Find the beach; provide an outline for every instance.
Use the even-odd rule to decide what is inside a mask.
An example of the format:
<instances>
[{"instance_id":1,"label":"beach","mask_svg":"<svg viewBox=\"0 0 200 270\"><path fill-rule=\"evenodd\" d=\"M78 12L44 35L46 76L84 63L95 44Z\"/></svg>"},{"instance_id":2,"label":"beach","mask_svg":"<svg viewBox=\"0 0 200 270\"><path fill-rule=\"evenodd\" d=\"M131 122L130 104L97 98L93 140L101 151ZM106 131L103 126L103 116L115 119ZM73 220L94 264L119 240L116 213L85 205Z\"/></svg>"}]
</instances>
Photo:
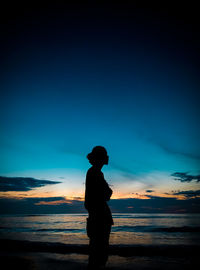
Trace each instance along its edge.
<instances>
[{"instance_id":1,"label":"beach","mask_svg":"<svg viewBox=\"0 0 200 270\"><path fill-rule=\"evenodd\" d=\"M47 269L51 270L78 269L87 269L88 251L88 245L70 245L50 243L45 243L26 241L8 240L4 239L0 241L0 257L2 265L5 265L5 269L12 269L18 267L22 270L43 270ZM200 250L200 245L190 246L184 246L180 245L172 246L142 246L110 246L109 253L110 255L107 264L107 269L114 269L118 270L123 269L134 269L138 270L149 269L188 269L197 263Z\"/></svg>"},{"instance_id":2,"label":"beach","mask_svg":"<svg viewBox=\"0 0 200 270\"><path fill-rule=\"evenodd\" d=\"M57 254L52 255L47 253L43 254L39 253L20 253L18 254L5 254L0 256L2 264L6 266L2 269L9 269L18 268L22 270L47 270L45 269L54 270L70 270L87 269L87 256L69 255L58 256ZM123 258L116 256L111 256L108 261L106 269L115 270L126 269L128 270L133 269L137 270L154 269L168 269L175 270L188 269L194 266L197 262L192 259L184 260L186 259L181 259L157 257L152 258L148 257L139 257Z\"/></svg>"},{"instance_id":3,"label":"beach","mask_svg":"<svg viewBox=\"0 0 200 270\"><path fill-rule=\"evenodd\" d=\"M119 214L113 214L115 223L110 237L109 258L107 264L107 269L133 269L137 270L152 269L171 269L169 270L189 269L197 263L200 252L200 226L199 228L200 215L196 214L184 214L180 215L168 214ZM22 270L43 270L86 269L88 258L88 239L85 228L85 222L87 215L83 214L61 214L57 215L8 215L0 217L0 255L1 265L5 265L3 269L13 269L17 267Z\"/></svg>"}]
</instances>

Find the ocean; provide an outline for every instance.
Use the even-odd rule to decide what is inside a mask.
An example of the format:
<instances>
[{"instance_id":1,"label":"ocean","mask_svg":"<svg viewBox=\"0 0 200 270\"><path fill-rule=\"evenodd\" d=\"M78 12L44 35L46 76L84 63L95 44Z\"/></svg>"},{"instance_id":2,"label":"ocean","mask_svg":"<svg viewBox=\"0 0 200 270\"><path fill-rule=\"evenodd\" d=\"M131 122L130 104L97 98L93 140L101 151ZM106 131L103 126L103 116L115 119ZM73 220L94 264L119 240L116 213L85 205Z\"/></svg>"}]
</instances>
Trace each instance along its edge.
<instances>
[{"instance_id":1,"label":"ocean","mask_svg":"<svg viewBox=\"0 0 200 270\"><path fill-rule=\"evenodd\" d=\"M193 268L199 263L200 241L200 214L135 214L113 213L114 223L110 238L109 258L107 264L107 269L127 270L132 269L142 270L147 269L159 269L166 270L170 269L183 270ZM12 269L17 268L29 270L53 269L87 269L88 259L88 239L85 229L87 214L53 214L49 215L8 215L0 216L0 257L2 264L4 263L8 269Z\"/></svg>"},{"instance_id":2,"label":"ocean","mask_svg":"<svg viewBox=\"0 0 200 270\"><path fill-rule=\"evenodd\" d=\"M200 244L200 214L135 214L113 213L114 223L110 238L110 244L113 245L190 245ZM0 239L22 240L57 243L70 244L88 244L88 238L86 234L86 222L87 214L53 214L49 215L8 215L0 216Z\"/></svg>"}]
</instances>

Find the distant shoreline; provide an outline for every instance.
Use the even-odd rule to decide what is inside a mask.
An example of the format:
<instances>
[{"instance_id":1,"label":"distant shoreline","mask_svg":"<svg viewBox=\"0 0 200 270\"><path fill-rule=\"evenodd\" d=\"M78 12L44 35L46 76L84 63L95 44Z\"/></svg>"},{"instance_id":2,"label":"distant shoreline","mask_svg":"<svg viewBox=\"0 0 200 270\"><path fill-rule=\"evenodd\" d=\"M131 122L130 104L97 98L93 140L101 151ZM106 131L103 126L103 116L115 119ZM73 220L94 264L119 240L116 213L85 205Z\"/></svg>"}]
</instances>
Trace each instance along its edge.
<instances>
[{"instance_id":1,"label":"distant shoreline","mask_svg":"<svg viewBox=\"0 0 200 270\"><path fill-rule=\"evenodd\" d=\"M200 252L200 245L111 245L109 249L109 255L115 255L123 257L140 256L157 256L180 257L194 257L199 256ZM0 252L43 252L65 254L75 253L78 254L88 254L88 245L82 245L56 243L42 242L20 240L0 239Z\"/></svg>"}]
</instances>

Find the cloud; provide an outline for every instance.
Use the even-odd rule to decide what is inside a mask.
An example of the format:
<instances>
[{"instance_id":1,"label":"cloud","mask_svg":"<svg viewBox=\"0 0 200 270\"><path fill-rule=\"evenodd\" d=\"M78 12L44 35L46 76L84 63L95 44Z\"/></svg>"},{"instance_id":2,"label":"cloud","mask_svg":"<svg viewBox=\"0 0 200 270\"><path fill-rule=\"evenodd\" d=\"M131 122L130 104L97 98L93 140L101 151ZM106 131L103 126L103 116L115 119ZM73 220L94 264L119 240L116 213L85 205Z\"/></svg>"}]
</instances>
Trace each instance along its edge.
<instances>
[{"instance_id":1,"label":"cloud","mask_svg":"<svg viewBox=\"0 0 200 270\"><path fill-rule=\"evenodd\" d=\"M147 193L151 193L155 191L153 190L146 190Z\"/></svg>"},{"instance_id":2,"label":"cloud","mask_svg":"<svg viewBox=\"0 0 200 270\"><path fill-rule=\"evenodd\" d=\"M175 198L170 198L153 196L149 195L149 199L137 199L133 198L125 199L119 199L111 200L109 204L110 205L113 212L124 213L179 213L199 213L200 211L200 198L194 198L183 200L178 200Z\"/></svg>"},{"instance_id":3,"label":"cloud","mask_svg":"<svg viewBox=\"0 0 200 270\"><path fill-rule=\"evenodd\" d=\"M39 180L34 178L24 177L8 177L0 176L0 190L1 192L14 191L29 191L36 188L42 187L48 185L58 184L62 182L46 180Z\"/></svg>"},{"instance_id":4,"label":"cloud","mask_svg":"<svg viewBox=\"0 0 200 270\"><path fill-rule=\"evenodd\" d=\"M111 169L112 168L115 170L119 171L121 175L122 174L124 177L131 178L129 177L133 178L135 175L133 171L128 168L127 168L116 163L112 161L113 162L110 162Z\"/></svg>"},{"instance_id":5,"label":"cloud","mask_svg":"<svg viewBox=\"0 0 200 270\"><path fill-rule=\"evenodd\" d=\"M64 197L49 197L45 198L40 197L36 198L19 198L21 199L13 198L0 198L0 214L54 214L75 213L86 213L86 210L84 208L84 204L82 201L74 200L68 200Z\"/></svg>"},{"instance_id":6,"label":"cloud","mask_svg":"<svg viewBox=\"0 0 200 270\"><path fill-rule=\"evenodd\" d=\"M162 149L166 152L170 154L181 155L191 159L198 160L200 160L200 155L199 155L195 153L191 153L184 151L177 150L172 147L168 146L170 145L165 145L164 143L156 141L156 144Z\"/></svg>"},{"instance_id":7,"label":"cloud","mask_svg":"<svg viewBox=\"0 0 200 270\"><path fill-rule=\"evenodd\" d=\"M47 201L40 201L37 203L34 204L37 205L55 205L68 204L69 202L65 200L59 200L55 201L49 201L51 202Z\"/></svg>"},{"instance_id":8,"label":"cloud","mask_svg":"<svg viewBox=\"0 0 200 270\"><path fill-rule=\"evenodd\" d=\"M149 199L137 199L133 198L123 199L114 199L109 202L109 204L113 213L200 213L200 199L199 197L182 200L178 200L175 198L158 197L149 195ZM77 200L68 200L64 197L50 197L44 198L38 197L40 198L26 198L22 199L10 198L0 198L0 214L52 214L75 213L86 213L84 206L84 202Z\"/></svg>"},{"instance_id":9,"label":"cloud","mask_svg":"<svg viewBox=\"0 0 200 270\"><path fill-rule=\"evenodd\" d=\"M170 175L173 176L175 180L178 180L182 182L189 182L193 181L200 182L200 175L196 175L196 176L188 174L187 172L182 172L184 173L178 172L176 172Z\"/></svg>"},{"instance_id":10,"label":"cloud","mask_svg":"<svg viewBox=\"0 0 200 270\"><path fill-rule=\"evenodd\" d=\"M192 198L200 197L200 190L190 190L186 191L181 191L173 193L173 195L184 195L185 197L189 199Z\"/></svg>"},{"instance_id":11,"label":"cloud","mask_svg":"<svg viewBox=\"0 0 200 270\"><path fill-rule=\"evenodd\" d=\"M49 197L47 198L40 198L42 199L38 201L38 197L37 199L37 203L36 201L35 205L56 205L69 204L73 204L73 200L68 200L64 197Z\"/></svg>"}]
</instances>

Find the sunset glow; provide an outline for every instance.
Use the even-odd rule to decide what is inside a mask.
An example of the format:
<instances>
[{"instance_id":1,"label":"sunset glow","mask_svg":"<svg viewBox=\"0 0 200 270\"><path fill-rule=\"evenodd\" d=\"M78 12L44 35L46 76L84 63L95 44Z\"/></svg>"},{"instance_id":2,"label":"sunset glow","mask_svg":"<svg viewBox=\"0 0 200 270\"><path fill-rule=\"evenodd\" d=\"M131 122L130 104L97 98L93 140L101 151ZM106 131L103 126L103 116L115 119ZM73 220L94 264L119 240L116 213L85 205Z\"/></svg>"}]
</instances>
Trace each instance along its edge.
<instances>
[{"instance_id":1,"label":"sunset glow","mask_svg":"<svg viewBox=\"0 0 200 270\"><path fill-rule=\"evenodd\" d=\"M115 211L141 211L180 212L198 212L200 189L200 166L199 89L197 37L194 27L184 25L181 18L177 21L173 14L168 17L163 8L161 13L138 8L120 10L119 8L107 10L89 7L87 12L72 7L70 9L45 9L41 12L36 9L27 16L26 12L17 14L12 18L8 17L3 25L1 48L2 57L1 88L1 124L0 143L1 150L0 163L0 212L61 213L84 212L85 177L90 165L86 157L95 145L101 145L106 148L109 156L109 164L101 169L113 192L110 203Z\"/></svg>"}]
</instances>

